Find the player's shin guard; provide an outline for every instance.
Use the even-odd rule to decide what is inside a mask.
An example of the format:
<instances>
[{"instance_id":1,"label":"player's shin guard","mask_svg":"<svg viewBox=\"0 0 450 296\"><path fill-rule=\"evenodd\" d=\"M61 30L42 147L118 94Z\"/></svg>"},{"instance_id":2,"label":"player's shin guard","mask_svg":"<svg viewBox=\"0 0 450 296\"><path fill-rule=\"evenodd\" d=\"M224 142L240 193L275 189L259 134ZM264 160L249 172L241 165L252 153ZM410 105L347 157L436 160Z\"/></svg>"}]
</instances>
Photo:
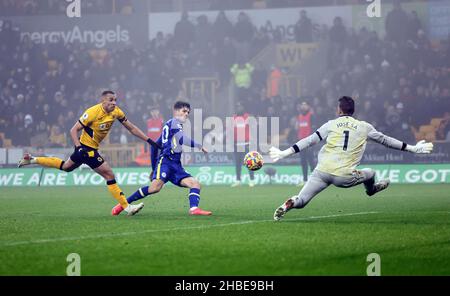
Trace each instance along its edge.
<instances>
[{"instance_id":1,"label":"player's shin guard","mask_svg":"<svg viewBox=\"0 0 450 296\"><path fill-rule=\"evenodd\" d=\"M191 188L190 191L189 195L190 209L198 207L200 199L200 189L196 188Z\"/></svg>"},{"instance_id":2,"label":"player's shin guard","mask_svg":"<svg viewBox=\"0 0 450 296\"><path fill-rule=\"evenodd\" d=\"M129 205L125 196L118 185L117 184L115 179L107 181L107 186L109 191L114 198L119 202L123 209L126 209L128 206Z\"/></svg>"},{"instance_id":3,"label":"player's shin guard","mask_svg":"<svg viewBox=\"0 0 450 296\"><path fill-rule=\"evenodd\" d=\"M36 157L34 160L36 164L40 164L39 165L52 168L61 169L62 165L64 162L64 161L58 158L54 157Z\"/></svg>"},{"instance_id":4,"label":"player's shin guard","mask_svg":"<svg viewBox=\"0 0 450 296\"><path fill-rule=\"evenodd\" d=\"M130 196L127 198L127 202L130 203L134 202L135 201L143 198L149 195L150 195L149 190L148 192L149 186L146 186L141 188L135 192Z\"/></svg>"}]
</instances>

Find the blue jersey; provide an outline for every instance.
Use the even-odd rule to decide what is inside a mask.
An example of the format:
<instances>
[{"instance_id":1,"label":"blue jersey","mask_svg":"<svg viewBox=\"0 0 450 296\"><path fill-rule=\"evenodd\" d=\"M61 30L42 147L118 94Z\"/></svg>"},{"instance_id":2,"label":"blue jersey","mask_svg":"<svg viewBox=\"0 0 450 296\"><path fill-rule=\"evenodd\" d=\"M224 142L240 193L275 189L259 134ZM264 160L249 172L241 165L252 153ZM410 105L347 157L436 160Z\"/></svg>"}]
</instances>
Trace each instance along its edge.
<instances>
[{"instance_id":1,"label":"blue jersey","mask_svg":"<svg viewBox=\"0 0 450 296\"><path fill-rule=\"evenodd\" d=\"M169 160L175 161L179 162L181 158L183 144L188 146L193 147L201 148L201 145L183 135L183 126L181 122L176 118L172 118L166 122L162 129L162 133L156 142L161 145L162 149L159 158L163 157ZM151 158L152 168L154 171L158 160L158 149L153 146L151 148Z\"/></svg>"}]
</instances>

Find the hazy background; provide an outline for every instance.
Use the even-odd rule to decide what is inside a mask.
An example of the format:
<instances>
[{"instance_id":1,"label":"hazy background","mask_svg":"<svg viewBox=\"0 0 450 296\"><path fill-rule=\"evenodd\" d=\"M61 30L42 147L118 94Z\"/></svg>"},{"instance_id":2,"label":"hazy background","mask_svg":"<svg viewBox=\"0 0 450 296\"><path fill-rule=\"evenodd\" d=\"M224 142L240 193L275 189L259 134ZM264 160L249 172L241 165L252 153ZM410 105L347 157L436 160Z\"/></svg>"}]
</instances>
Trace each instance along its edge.
<instances>
[{"instance_id":1,"label":"hazy background","mask_svg":"<svg viewBox=\"0 0 450 296\"><path fill-rule=\"evenodd\" d=\"M130 120L146 131L148 120L159 113L164 120L170 119L173 102L186 99L195 108L202 108L203 116L218 116L222 118L244 111L256 116L280 117L279 141L282 147L298 140L296 124L300 103L305 101L312 107L314 128L334 117L337 99L343 95L353 96L357 103L356 118L371 122L380 131L410 143L420 139L442 142L449 142L450 80L450 1L382 1L382 18L370 18L366 15L367 1L286 0L204 1L160 0L137 1L129 0L81 0L81 18L69 18L66 14L68 2L60 0L0 0L0 147L19 148L44 153L52 148L65 149L52 151L69 153L73 146L67 133L86 108L96 104L101 90L112 89L118 93L118 103ZM147 153L123 127L115 126L105 144L135 147L133 158ZM237 79L230 69L240 64L243 69L253 69ZM134 165L136 161L132 160L120 165Z\"/></svg>"}]
</instances>

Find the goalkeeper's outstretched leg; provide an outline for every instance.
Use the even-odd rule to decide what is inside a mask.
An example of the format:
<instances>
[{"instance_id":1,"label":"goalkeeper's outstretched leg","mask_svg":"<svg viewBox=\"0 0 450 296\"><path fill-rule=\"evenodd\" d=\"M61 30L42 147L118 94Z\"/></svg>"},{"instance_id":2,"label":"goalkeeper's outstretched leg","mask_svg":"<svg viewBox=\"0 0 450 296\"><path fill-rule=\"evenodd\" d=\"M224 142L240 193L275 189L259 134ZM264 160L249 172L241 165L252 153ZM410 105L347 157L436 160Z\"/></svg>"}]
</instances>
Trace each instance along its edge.
<instances>
[{"instance_id":1,"label":"goalkeeper's outstretched leg","mask_svg":"<svg viewBox=\"0 0 450 296\"><path fill-rule=\"evenodd\" d=\"M311 176L297 196L293 196L281 205L275 210L274 216L274 220L278 221L290 210L294 208L300 209L304 207L318 194L330 185L331 183L330 175L322 173L316 170L314 170Z\"/></svg>"},{"instance_id":2,"label":"goalkeeper's outstretched leg","mask_svg":"<svg viewBox=\"0 0 450 296\"><path fill-rule=\"evenodd\" d=\"M334 186L346 188L356 186L362 183L366 189L366 193L368 196L372 196L377 193L387 188L390 183L390 179L381 180L375 183L375 170L368 168L354 170L351 177L347 178L337 176L332 178L332 182Z\"/></svg>"},{"instance_id":3,"label":"goalkeeper's outstretched leg","mask_svg":"<svg viewBox=\"0 0 450 296\"><path fill-rule=\"evenodd\" d=\"M366 189L367 195L371 196L387 188L390 184L390 180L382 180L375 184L375 172L370 169L356 169L362 159L366 144L369 139L392 149L422 154L430 154L433 150L433 144L422 140L413 145L408 144L377 131L371 124L354 118L355 107L354 100L350 97L344 96L338 99L337 113L338 117L325 123L314 133L302 139L284 151L272 146L269 150L270 158L275 162L314 145L326 139L326 143L321 149L318 156L318 163L311 178L298 196L287 201L274 212L274 220L280 220L291 208L302 208L318 193L330 184L340 187L347 188L363 183Z\"/></svg>"}]
</instances>

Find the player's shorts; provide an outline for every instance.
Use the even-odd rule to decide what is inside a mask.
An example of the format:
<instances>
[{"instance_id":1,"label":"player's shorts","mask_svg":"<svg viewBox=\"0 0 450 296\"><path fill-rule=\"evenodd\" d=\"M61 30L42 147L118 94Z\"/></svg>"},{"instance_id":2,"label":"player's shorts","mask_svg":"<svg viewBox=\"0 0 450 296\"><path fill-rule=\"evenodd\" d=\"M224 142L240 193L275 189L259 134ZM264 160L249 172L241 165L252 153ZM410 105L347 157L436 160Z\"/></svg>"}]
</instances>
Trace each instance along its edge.
<instances>
[{"instance_id":1,"label":"player's shorts","mask_svg":"<svg viewBox=\"0 0 450 296\"><path fill-rule=\"evenodd\" d=\"M99 153L97 149L94 149L85 145L81 144L81 146L85 148L88 151L87 156L81 156L77 153L74 152L70 157L70 158L75 164L75 166L70 169L74 169L78 167L83 164L89 165L88 166L92 169L94 169L98 167L104 163L104 159Z\"/></svg>"},{"instance_id":2,"label":"player's shorts","mask_svg":"<svg viewBox=\"0 0 450 296\"><path fill-rule=\"evenodd\" d=\"M351 175L347 176L337 176L317 170L314 170L311 176L317 180L330 185L332 184L337 187L346 188L353 187L365 182L374 177L374 170L365 168L367 169L354 170Z\"/></svg>"},{"instance_id":3,"label":"player's shorts","mask_svg":"<svg viewBox=\"0 0 450 296\"><path fill-rule=\"evenodd\" d=\"M322 172L316 169L312 173L310 177L305 185L301 190L298 196L298 200L295 205L296 208L302 208L308 204L316 195L326 188L332 184L338 187L347 188L355 186L370 180L375 177L375 173L372 169L366 168L359 170L354 170L350 176L336 176L328 173Z\"/></svg>"},{"instance_id":4,"label":"player's shorts","mask_svg":"<svg viewBox=\"0 0 450 296\"><path fill-rule=\"evenodd\" d=\"M180 161L172 160L168 159L168 158L163 156L159 159L156 170L153 173L152 180L157 179L161 180L165 183L169 181L175 185L181 186L180 182L184 179L192 176L184 170L182 166Z\"/></svg>"}]
</instances>

